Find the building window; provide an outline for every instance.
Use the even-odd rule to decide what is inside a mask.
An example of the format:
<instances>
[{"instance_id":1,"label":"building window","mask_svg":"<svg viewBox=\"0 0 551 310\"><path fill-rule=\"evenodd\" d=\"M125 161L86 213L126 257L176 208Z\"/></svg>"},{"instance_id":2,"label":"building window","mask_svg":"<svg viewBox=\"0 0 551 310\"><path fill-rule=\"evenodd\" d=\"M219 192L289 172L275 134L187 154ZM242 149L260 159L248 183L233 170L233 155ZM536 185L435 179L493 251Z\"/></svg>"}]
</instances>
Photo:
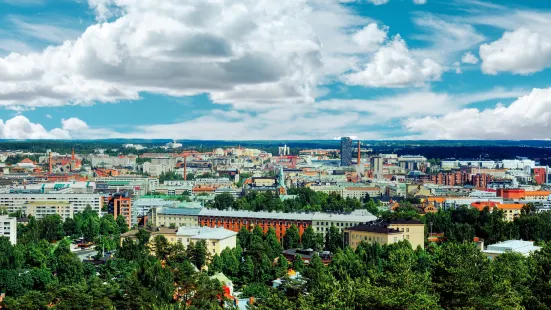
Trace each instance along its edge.
<instances>
[{"instance_id":1,"label":"building window","mask_svg":"<svg viewBox=\"0 0 551 310\"><path fill-rule=\"evenodd\" d=\"M406 232L409 232L409 228L406 228Z\"/></svg>"},{"instance_id":2,"label":"building window","mask_svg":"<svg viewBox=\"0 0 551 310\"><path fill-rule=\"evenodd\" d=\"M406 239L409 240L409 235L406 235Z\"/></svg>"}]
</instances>

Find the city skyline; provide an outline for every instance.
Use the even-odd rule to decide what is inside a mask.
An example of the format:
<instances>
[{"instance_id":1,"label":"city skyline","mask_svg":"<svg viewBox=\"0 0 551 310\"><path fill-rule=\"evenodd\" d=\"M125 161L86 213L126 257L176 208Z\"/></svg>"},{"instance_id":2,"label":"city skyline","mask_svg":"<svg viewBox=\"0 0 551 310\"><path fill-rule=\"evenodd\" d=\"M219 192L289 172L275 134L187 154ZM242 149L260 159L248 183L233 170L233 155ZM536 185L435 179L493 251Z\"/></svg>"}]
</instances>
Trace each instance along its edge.
<instances>
[{"instance_id":1,"label":"city skyline","mask_svg":"<svg viewBox=\"0 0 551 310\"><path fill-rule=\"evenodd\" d=\"M302 1L226 1L201 5L184 1L165 1L162 7L155 1L90 0L86 1L23 0L0 0L0 139L92 139L115 138L224 140L328 140L348 136L362 140L397 139L494 139L517 140L547 139L551 134L551 89L549 85L551 57L551 37L546 30L551 23L551 4L533 0L524 1L432 0L376 0L354 1L320 0Z\"/></svg>"}]
</instances>

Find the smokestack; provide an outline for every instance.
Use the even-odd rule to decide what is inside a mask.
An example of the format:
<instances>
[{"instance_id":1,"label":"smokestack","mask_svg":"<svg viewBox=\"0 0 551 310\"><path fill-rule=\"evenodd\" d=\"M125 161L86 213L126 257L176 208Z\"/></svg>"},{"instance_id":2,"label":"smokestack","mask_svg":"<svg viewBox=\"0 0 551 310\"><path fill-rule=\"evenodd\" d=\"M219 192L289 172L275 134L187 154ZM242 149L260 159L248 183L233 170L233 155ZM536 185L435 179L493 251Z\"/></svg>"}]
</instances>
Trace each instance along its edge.
<instances>
[{"instance_id":1,"label":"smokestack","mask_svg":"<svg viewBox=\"0 0 551 310\"><path fill-rule=\"evenodd\" d=\"M52 153L50 150L49 155L49 174L52 174Z\"/></svg>"},{"instance_id":2,"label":"smokestack","mask_svg":"<svg viewBox=\"0 0 551 310\"><path fill-rule=\"evenodd\" d=\"M184 180L187 181L187 154L184 154Z\"/></svg>"}]
</instances>

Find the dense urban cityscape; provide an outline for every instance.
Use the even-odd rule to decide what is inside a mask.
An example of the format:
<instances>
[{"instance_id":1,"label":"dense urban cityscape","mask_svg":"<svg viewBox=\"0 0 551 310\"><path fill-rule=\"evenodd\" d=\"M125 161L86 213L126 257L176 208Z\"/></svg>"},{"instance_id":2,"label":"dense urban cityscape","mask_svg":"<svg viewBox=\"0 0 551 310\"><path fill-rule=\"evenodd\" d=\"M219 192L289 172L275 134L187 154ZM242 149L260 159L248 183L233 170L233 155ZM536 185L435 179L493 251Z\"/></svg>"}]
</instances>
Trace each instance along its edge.
<instances>
[{"instance_id":1,"label":"dense urban cityscape","mask_svg":"<svg viewBox=\"0 0 551 310\"><path fill-rule=\"evenodd\" d=\"M551 188L549 167L527 157L454 159L376 152L372 144L345 137L331 143L335 148L300 148L264 142L265 148L234 146L207 148L173 141L162 145L125 143L116 148L91 148L102 143L80 142L56 142L62 153L50 148L38 151L5 150L1 152L0 197L0 245L3 254L0 263L0 289L3 309L143 309L177 309L214 309L222 307L232 309L355 309L516 308L545 309L550 305L548 268L551 257Z\"/></svg>"},{"instance_id":2,"label":"dense urban cityscape","mask_svg":"<svg viewBox=\"0 0 551 310\"><path fill-rule=\"evenodd\" d=\"M551 0L0 0L0 310L523 310L551 310L551 12Z\"/></svg>"}]
</instances>

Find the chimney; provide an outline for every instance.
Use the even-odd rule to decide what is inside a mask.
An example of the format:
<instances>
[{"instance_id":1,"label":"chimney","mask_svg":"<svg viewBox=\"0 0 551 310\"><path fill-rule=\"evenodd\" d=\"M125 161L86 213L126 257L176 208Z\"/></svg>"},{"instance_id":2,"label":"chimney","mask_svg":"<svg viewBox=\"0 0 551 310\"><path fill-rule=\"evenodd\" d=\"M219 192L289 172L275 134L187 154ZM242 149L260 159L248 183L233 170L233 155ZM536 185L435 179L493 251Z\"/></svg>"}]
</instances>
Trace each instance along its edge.
<instances>
[{"instance_id":1,"label":"chimney","mask_svg":"<svg viewBox=\"0 0 551 310\"><path fill-rule=\"evenodd\" d=\"M52 174L52 153L50 150L49 155L49 174Z\"/></svg>"},{"instance_id":2,"label":"chimney","mask_svg":"<svg viewBox=\"0 0 551 310\"><path fill-rule=\"evenodd\" d=\"M187 154L184 154L184 181L187 181Z\"/></svg>"}]
</instances>

